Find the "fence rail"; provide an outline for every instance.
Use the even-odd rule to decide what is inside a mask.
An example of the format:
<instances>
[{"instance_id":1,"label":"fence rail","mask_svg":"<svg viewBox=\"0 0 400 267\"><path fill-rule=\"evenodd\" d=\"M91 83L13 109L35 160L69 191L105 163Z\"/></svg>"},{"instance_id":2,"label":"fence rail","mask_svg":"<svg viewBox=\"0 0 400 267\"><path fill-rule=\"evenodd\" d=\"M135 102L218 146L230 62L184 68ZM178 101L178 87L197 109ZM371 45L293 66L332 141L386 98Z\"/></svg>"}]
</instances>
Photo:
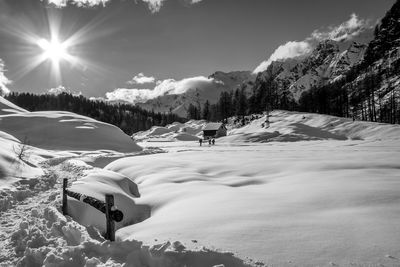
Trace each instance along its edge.
<instances>
[{"instance_id":1,"label":"fence rail","mask_svg":"<svg viewBox=\"0 0 400 267\"><path fill-rule=\"evenodd\" d=\"M114 221L118 222L122 221L124 216L122 211L115 209L114 204L114 196L110 194L106 194L104 202L95 198L79 193L71 191L67 189L68 183L68 179L65 178L63 181L63 190L62 209L63 215L68 215L68 196L74 198L95 208L106 215L106 233L105 238L111 241L115 241L115 225Z\"/></svg>"}]
</instances>

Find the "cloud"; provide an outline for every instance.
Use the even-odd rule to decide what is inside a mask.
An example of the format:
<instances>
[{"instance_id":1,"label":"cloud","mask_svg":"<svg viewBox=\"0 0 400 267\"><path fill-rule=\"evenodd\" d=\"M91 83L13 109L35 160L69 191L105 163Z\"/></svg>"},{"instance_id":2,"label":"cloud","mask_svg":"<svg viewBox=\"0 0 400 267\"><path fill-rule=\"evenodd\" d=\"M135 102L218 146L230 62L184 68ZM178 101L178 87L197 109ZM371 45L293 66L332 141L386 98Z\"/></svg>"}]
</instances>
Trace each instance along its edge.
<instances>
[{"instance_id":1,"label":"cloud","mask_svg":"<svg viewBox=\"0 0 400 267\"><path fill-rule=\"evenodd\" d=\"M323 40L330 39L336 41L340 41L351 40L360 35L366 30L373 27L372 23L368 20L360 19L357 15L353 13L348 20L337 26L332 26L322 29L314 30L309 37L302 41L290 41L278 47L267 60L265 60L258 65L252 73L258 73L266 70L273 61L276 61L305 56L311 53L318 43Z\"/></svg>"},{"instance_id":2,"label":"cloud","mask_svg":"<svg viewBox=\"0 0 400 267\"><path fill-rule=\"evenodd\" d=\"M156 13L156 12L160 11L160 10L162 6L164 1L167 1L165 0L140 0L148 4L149 8L150 9L152 13ZM186 0L187 3L191 4L195 4L200 2L203 0Z\"/></svg>"},{"instance_id":3,"label":"cloud","mask_svg":"<svg viewBox=\"0 0 400 267\"><path fill-rule=\"evenodd\" d=\"M57 86L59 87L52 88L47 91L46 94L58 95L64 93L71 94L75 96L78 96L82 94L81 92L73 92L69 89L68 89L61 85Z\"/></svg>"},{"instance_id":4,"label":"cloud","mask_svg":"<svg viewBox=\"0 0 400 267\"><path fill-rule=\"evenodd\" d=\"M106 92L106 99L110 101L115 101L122 100L127 101L134 104L144 102L148 100L156 98L156 97L168 94L182 94L190 89L201 88L211 85L216 82L213 78L209 78L202 76L197 76L199 77L194 77L182 79L183 80L168 79L161 81L157 81L157 85L152 89L138 89L118 88L111 92Z\"/></svg>"},{"instance_id":5,"label":"cloud","mask_svg":"<svg viewBox=\"0 0 400 267\"><path fill-rule=\"evenodd\" d=\"M40 0L60 8L65 7L69 4L75 5L79 7L85 7L106 6L106 4L113 0ZM151 12L154 13L159 12L163 4L166 0L131 0L136 3L139 1L141 1L147 4ZM186 1L190 4L195 4L200 2L203 0L188 0Z\"/></svg>"},{"instance_id":6,"label":"cloud","mask_svg":"<svg viewBox=\"0 0 400 267\"><path fill-rule=\"evenodd\" d=\"M308 54L312 51L313 47L312 46L309 42L305 41L290 41L285 44L278 47L272 54L269 58L269 59L262 62L254 71L254 73L262 72L262 71L266 70L269 65L274 61L284 60L287 59L291 58L295 58L307 55Z\"/></svg>"},{"instance_id":7,"label":"cloud","mask_svg":"<svg viewBox=\"0 0 400 267\"><path fill-rule=\"evenodd\" d=\"M10 91L7 86L7 85L11 83L11 82L5 75L5 65L3 60L1 58L0 61L0 96L6 94L8 94Z\"/></svg>"},{"instance_id":8,"label":"cloud","mask_svg":"<svg viewBox=\"0 0 400 267\"><path fill-rule=\"evenodd\" d=\"M135 76L129 81L126 83L131 84L144 84L155 83L156 79L154 77L150 76L148 77L143 74L144 73L140 73Z\"/></svg>"},{"instance_id":9,"label":"cloud","mask_svg":"<svg viewBox=\"0 0 400 267\"><path fill-rule=\"evenodd\" d=\"M359 19L357 15L353 13L350 17L350 19L335 27L329 27L325 30L316 30L311 34L311 38L317 40L322 40L329 39L337 41L347 40L357 36L366 29L370 28L373 26L370 20Z\"/></svg>"},{"instance_id":10,"label":"cloud","mask_svg":"<svg viewBox=\"0 0 400 267\"><path fill-rule=\"evenodd\" d=\"M144 2L148 4L148 6L152 13L156 13L156 12L160 11L162 5L165 0L141 0Z\"/></svg>"},{"instance_id":11,"label":"cloud","mask_svg":"<svg viewBox=\"0 0 400 267\"><path fill-rule=\"evenodd\" d=\"M52 4L58 7L66 7L68 3L69 4L73 4L79 7L92 7L100 5L105 6L105 4L110 0L42 0L40 1L45 1L49 4Z\"/></svg>"}]
</instances>

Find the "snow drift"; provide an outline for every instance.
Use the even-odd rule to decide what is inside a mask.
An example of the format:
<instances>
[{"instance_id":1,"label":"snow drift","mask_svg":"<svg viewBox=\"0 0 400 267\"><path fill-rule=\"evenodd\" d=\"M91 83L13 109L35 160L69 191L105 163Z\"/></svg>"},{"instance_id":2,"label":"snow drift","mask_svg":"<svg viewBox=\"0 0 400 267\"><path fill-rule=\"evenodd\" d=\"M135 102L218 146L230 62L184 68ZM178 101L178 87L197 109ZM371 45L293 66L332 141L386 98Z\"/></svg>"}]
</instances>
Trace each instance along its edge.
<instances>
[{"instance_id":1,"label":"snow drift","mask_svg":"<svg viewBox=\"0 0 400 267\"><path fill-rule=\"evenodd\" d=\"M0 115L10 114L15 113L20 113L29 112L26 110L21 108L7 100L0 96Z\"/></svg>"},{"instance_id":2,"label":"snow drift","mask_svg":"<svg viewBox=\"0 0 400 267\"><path fill-rule=\"evenodd\" d=\"M207 121L201 120L197 121L195 120L191 120L185 123L175 122L164 127L154 126L150 129L145 131L138 132L132 135L132 138L137 141L190 141L198 141L201 137L203 128Z\"/></svg>"},{"instance_id":3,"label":"snow drift","mask_svg":"<svg viewBox=\"0 0 400 267\"><path fill-rule=\"evenodd\" d=\"M135 198L141 197L136 184L125 176L112 172L103 170L101 171L95 171L73 183L69 190L104 201L106 193L114 196L115 207L119 210L123 212L124 216L122 221L115 224L116 228L140 222L150 217L150 208L145 205L137 205L135 202ZM87 226L96 226L101 232L105 233L106 225L105 214L85 203L79 201L73 198L68 198L68 214L77 220L81 224Z\"/></svg>"},{"instance_id":4,"label":"snow drift","mask_svg":"<svg viewBox=\"0 0 400 267\"><path fill-rule=\"evenodd\" d=\"M195 142L176 142L161 144L171 153L119 159L109 164L106 169L120 173L128 177L137 184L142 196L136 204L149 205L153 211L151 217L141 223L122 228L117 231L117 238L124 240L139 239L150 245L160 241L179 240L187 245L188 250L200 246L213 247L234 252L241 258L247 257L275 266L373 265L378 263L394 267L398 261L400 207L399 203L400 185L399 177L400 137L400 126L394 125L353 121L348 119L322 115L281 111L272 112L270 128L265 128L265 116L250 122L244 127L231 127L229 136L218 139L216 145L199 147Z\"/></svg>"},{"instance_id":5,"label":"snow drift","mask_svg":"<svg viewBox=\"0 0 400 267\"><path fill-rule=\"evenodd\" d=\"M26 139L30 145L45 149L58 150L74 150L78 151L99 150L112 150L122 152L130 152L142 150L133 141L118 128L112 125L100 122L87 117L68 112L54 111L48 111L44 112L25 112L23 113L0 115L0 130L4 131L20 140Z\"/></svg>"},{"instance_id":6,"label":"snow drift","mask_svg":"<svg viewBox=\"0 0 400 267\"><path fill-rule=\"evenodd\" d=\"M336 140L400 140L400 126L382 123L355 121L351 119L319 114L304 113L284 111L277 110L272 112L269 118L270 126L267 128L266 119L266 115L261 115L248 120L248 123L243 127L235 125L232 118L228 127L229 129L227 137L220 138L219 142L280 142Z\"/></svg>"}]
</instances>

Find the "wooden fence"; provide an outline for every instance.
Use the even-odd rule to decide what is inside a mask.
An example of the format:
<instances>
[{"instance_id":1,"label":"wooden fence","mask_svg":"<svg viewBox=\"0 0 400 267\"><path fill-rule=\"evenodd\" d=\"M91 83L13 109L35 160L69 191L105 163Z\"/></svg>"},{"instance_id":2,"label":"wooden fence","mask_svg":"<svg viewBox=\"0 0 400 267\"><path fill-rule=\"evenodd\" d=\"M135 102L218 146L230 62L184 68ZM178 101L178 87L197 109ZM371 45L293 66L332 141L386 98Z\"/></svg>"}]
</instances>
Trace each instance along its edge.
<instances>
[{"instance_id":1,"label":"wooden fence","mask_svg":"<svg viewBox=\"0 0 400 267\"><path fill-rule=\"evenodd\" d=\"M74 198L95 208L105 214L106 218L106 231L105 238L111 241L115 241L115 225L114 221L118 222L122 221L124 216L122 211L115 209L114 204L114 196L110 194L106 194L105 198L105 202L89 196L79 193L71 191L67 189L68 183L68 179L64 178L63 183L63 190L62 209L63 215L67 215L68 205L67 196Z\"/></svg>"}]
</instances>

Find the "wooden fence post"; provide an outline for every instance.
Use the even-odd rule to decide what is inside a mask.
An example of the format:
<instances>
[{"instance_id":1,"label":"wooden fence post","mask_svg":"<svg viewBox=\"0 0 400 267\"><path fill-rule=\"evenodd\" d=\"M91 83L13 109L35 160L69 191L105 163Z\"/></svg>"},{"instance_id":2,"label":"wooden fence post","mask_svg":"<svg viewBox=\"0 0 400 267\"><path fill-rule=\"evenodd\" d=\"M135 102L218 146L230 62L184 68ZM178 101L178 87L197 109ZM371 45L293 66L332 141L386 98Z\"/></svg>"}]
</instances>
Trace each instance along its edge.
<instances>
[{"instance_id":1,"label":"wooden fence post","mask_svg":"<svg viewBox=\"0 0 400 267\"><path fill-rule=\"evenodd\" d=\"M63 215L67 215L68 204L67 201L67 196L66 189L68 184L68 180L69 179L65 178L63 180L63 190L62 195L63 193L62 206L62 211Z\"/></svg>"},{"instance_id":2,"label":"wooden fence post","mask_svg":"<svg viewBox=\"0 0 400 267\"><path fill-rule=\"evenodd\" d=\"M111 210L114 205L114 199L113 195L108 194L107 193L105 197L106 207L106 238L111 241L115 241L115 225L114 221L112 217L112 210Z\"/></svg>"}]
</instances>

